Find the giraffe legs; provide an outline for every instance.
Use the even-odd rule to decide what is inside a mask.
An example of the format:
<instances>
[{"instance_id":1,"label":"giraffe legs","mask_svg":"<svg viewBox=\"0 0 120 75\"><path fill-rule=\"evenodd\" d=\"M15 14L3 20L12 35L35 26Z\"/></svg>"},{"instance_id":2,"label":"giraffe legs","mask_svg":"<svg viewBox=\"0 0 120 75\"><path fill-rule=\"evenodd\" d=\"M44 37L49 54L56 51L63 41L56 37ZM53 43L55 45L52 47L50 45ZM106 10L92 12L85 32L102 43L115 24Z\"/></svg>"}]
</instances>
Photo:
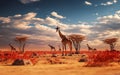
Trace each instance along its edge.
<instances>
[{"instance_id":1,"label":"giraffe legs","mask_svg":"<svg viewBox=\"0 0 120 75\"><path fill-rule=\"evenodd\" d=\"M75 44L75 48L76 50L75 54L80 54L80 42L76 42Z\"/></svg>"},{"instance_id":2,"label":"giraffe legs","mask_svg":"<svg viewBox=\"0 0 120 75\"><path fill-rule=\"evenodd\" d=\"M77 47L76 54L79 54L79 51L80 47L79 42L76 42Z\"/></svg>"},{"instance_id":3,"label":"giraffe legs","mask_svg":"<svg viewBox=\"0 0 120 75\"><path fill-rule=\"evenodd\" d=\"M79 49L78 50L80 55L80 50L81 46L80 43L81 43L80 41L78 45L79 47L78 46Z\"/></svg>"},{"instance_id":4,"label":"giraffe legs","mask_svg":"<svg viewBox=\"0 0 120 75\"><path fill-rule=\"evenodd\" d=\"M56 49L52 49L51 47L51 51L52 57L56 57L56 55L54 54L56 54L55 51L56 53Z\"/></svg>"},{"instance_id":5,"label":"giraffe legs","mask_svg":"<svg viewBox=\"0 0 120 75\"><path fill-rule=\"evenodd\" d=\"M54 55L56 58L56 49L54 49Z\"/></svg>"},{"instance_id":6,"label":"giraffe legs","mask_svg":"<svg viewBox=\"0 0 120 75\"><path fill-rule=\"evenodd\" d=\"M65 47L65 56L67 56L66 48L66 44Z\"/></svg>"},{"instance_id":7,"label":"giraffe legs","mask_svg":"<svg viewBox=\"0 0 120 75\"><path fill-rule=\"evenodd\" d=\"M53 57L53 52L51 47L51 52Z\"/></svg>"},{"instance_id":8,"label":"giraffe legs","mask_svg":"<svg viewBox=\"0 0 120 75\"><path fill-rule=\"evenodd\" d=\"M62 43L62 56L64 56L64 45Z\"/></svg>"},{"instance_id":9,"label":"giraffe legs","mask_svg":"<svg viewBox=\"0 0 120 75\"><path fill-rule=\"evenodd\" d=\"M70 56L72 56L72 41L71 40L67 40L67 41L62 40L62 50L63 48L62 52L62 56L66 55L65 56L67 55L66 47L68 44L70 51L69 57Z\"/></svg>"},{"instance_id":10,"label":"giraffe legs","mask_svg":"<svg viewBox=\"0 0 120 75\"><path fill-rule=\"evenodd\" d=\"M72 56L72 43L69 43L70 52L69 56Z\"/></svg>"},{"instance_id":11,"label":"giraffe legs","mask_svg":"<svg viewBox=\"0 0 120 75\"><path fill-rule=\"evenodd\" d=\"M65 56L67 55L66 48L66 44L62 44L62 50L63 48L62 55L62 56L66 55Z\"/></svg>"}]
</instances>

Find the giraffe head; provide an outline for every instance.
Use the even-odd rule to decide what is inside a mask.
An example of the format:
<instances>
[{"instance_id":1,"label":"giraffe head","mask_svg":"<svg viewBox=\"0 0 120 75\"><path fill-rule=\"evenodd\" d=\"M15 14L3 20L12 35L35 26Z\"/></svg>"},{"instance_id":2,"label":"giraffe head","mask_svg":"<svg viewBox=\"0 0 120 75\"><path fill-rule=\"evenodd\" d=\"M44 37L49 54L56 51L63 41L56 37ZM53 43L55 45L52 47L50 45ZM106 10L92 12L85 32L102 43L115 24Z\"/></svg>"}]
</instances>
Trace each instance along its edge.
<instances>
[{"instance_id":1,"label":"giraffe head","mask_svg":"<svg viewBox=\"0 0 120 75\"><path fill-rule=\"evenodd\" d=\"M56 32L60 30L60 27L57 26L56 28Z\"/></svg>"},{"instance_id":2,"label":"giraffe head","mask_svg":"<svg viewBox=\"0 0 120 75\"><path fill-rule=\"evenodd\" d=\"M51 46L49 43L48 46Z\"/></svg>"},{"instance_id":3,"label":"giraffe head","mask_svg":"<svg viewBox=\"0 0 120 75\"><path fill-rule=\"evenodd\" d=\"M11 45L11 43L7 44L10 45Z\"/></svg>"}]
</instances>

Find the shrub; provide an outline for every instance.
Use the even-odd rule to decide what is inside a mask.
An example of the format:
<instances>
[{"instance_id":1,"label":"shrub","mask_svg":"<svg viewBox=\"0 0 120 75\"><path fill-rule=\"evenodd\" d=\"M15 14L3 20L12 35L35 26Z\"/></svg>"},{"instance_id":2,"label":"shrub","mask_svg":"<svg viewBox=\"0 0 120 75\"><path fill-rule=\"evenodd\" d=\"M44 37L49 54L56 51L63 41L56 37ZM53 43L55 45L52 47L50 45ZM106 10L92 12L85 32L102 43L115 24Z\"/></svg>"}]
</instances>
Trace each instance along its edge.
<instances>
[{"instance_id":1,"label":"shrub","mask_svg":"<svg viewBox=\"0 0 120 75\"><path fill-rule=\"evenodd\" d=\"M119 57L120 53L116 51L100 51L102 52L97 52L89 56L89 59L86 65L85 66L91 67L102 66L106 66L110 64L108 63L115 62L117 61L115 60L120 58Z\"/></svg>"}]
</instances>

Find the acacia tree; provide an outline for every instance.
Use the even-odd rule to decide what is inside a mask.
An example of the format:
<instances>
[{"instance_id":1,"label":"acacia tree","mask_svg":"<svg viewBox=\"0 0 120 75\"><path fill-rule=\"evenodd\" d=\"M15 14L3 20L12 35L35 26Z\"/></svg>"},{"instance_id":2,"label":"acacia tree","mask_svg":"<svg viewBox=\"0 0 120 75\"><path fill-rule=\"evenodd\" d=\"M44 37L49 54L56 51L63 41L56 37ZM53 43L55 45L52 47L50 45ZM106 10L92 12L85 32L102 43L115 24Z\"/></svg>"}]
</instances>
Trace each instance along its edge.
<instances>
[{"instance_id":1,"label":"acacia tree","mask_svg":"<svg viewBox=\"0 0 120 75\"><path fill-rule=\"evenodd\" d=\"M109 44L111 52L112 51L116 49L114 49L116 44L116 43L118 39L119 38L108 38L102 41L105 42L103 43Z\"/></svg>"},{"instance_id":2,"label":"acacia tree","mask_svg":"<svg viewBox=\"0 0 120 75\"><path fill-rule=\"evenodd\" d=\"M75 48L76 52L74 53L79 54L80 50L81 45L80 47L81 42L85 39L85 36L76 34L71 34L73 35L69 35L69 38L72 40L74 48Z\"/></svg>"},{"instance_id":3,"label":"acacia tree","mask_svg":"<svg viewBox=\"0 0 120 75\"><path fill-rule=\"evenodd\" d=\"M24 51L24 49L26 44L26 40L29 38L25 36L16 36L15 40L18 44L19 51L23 53Z\"/></svg>"}]
</instances>

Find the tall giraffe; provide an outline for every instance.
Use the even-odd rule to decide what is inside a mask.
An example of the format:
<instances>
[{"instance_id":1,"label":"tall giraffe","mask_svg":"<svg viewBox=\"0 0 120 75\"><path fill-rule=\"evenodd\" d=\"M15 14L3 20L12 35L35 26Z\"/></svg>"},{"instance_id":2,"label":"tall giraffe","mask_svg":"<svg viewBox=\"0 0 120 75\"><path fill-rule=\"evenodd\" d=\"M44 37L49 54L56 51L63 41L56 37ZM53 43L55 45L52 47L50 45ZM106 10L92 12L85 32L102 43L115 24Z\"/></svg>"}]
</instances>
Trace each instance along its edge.
<instances>
[{"instance_id":1,"label":"tall giraffe","mask_svg":"<svg viewBox=\"0 0 120 75\"><path fill-rule=\"evenodd\" d=\"M16 48L14 47L10 44L9 45L11 49L11 51L16 51Z\"/></svg>"},{"instance_id":2,"label":"tall giraffe","mask_svg":"<svg viewBox=\"0 0 120 75\"><path fill-rule=\"evenodd\" d=\"M59 35L61 39L62 46L63 52L62 50L62 55L65 55L63 54L67 55L66 50L66 45L68 45L70 49L70 55L72 55L72 41L64 35L62 34L59 27L57 25L56 32L58 32ZM65 50L65 51L64 52L64 50Z\"/></svg>"}]
</instances>

